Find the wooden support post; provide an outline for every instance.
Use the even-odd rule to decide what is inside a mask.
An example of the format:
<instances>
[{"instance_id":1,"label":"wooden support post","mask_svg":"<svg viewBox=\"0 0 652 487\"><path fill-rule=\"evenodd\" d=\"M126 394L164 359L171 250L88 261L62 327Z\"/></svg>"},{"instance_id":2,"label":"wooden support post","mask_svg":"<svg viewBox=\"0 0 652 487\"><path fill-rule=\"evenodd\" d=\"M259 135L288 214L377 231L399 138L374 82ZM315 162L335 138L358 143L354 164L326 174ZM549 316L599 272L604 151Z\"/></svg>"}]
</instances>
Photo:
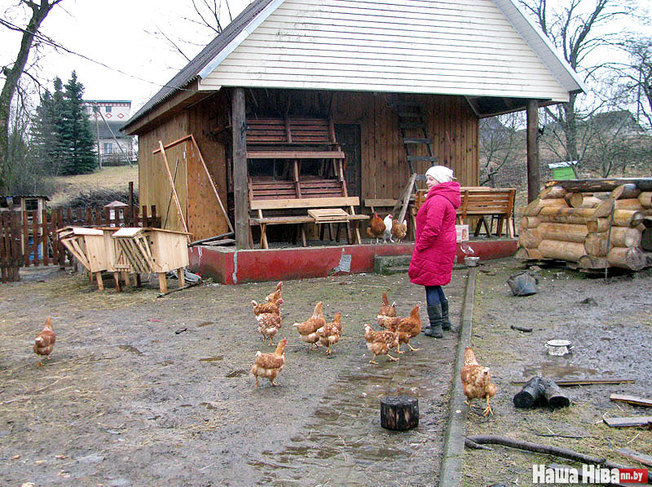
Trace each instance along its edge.
<instances>
[{"instance_id":1,"label":"wooden support post","mask_svg":"<svg viewBox=\"0 0 652 487\"><path fill-rule=\"evenodd\" d=\"M527 107L527 167L528 189L528 202L532 202L537 198L540 188L541 181L539 163L539 154L537 137L538 135L538 101L529 99Z\"/></svg>"},{"instance_id":2,"label":"wooden support post","mask_svg":"<svg viewBox=\"0 0 652 487\"><path fill-rule=\"evenodd\" d=\"M113 274L115 285L116 291L121 292L120 277L120 273L118 272L114 272Z\"/></svg>"},{"instance_id":3,"label":"wooden support post","mask_svg":"<svg viewBox=\"0 0 652 487\"><path fill-rule=\"evenodd\" d=\"M248 170L247 165L246 142L246 123L245 96L243 88L234 88L232 94L232 124L234 195L235 223L235 233L236 247L244 249L250 248L250 244L248 236L249 226L248 190L247 179Z\"/></svg>"},{"instance_id":4,"label":"wooden support post","mask_svg":"<svg viewBox=\"0 0 652 487\"><path fill-rule=\"evenodd\" d=\"M101 272L96 272L95 275L98 287L98 290L103 291L104 289L104 287Z\"/></svg>"},{"instance_id":5,"label":"wooden support post","mask_svg":"<svg viewBox=\"0 0 652 487\"><path fill-rule=\"evenodd\" d=\"M167 287L166 272L156 274L158 275L159 285L159 289L161 293L166 293L167 291Z\"/></svg>"},{"instance_id":6,"label":"wooden support post","mask_svg":"<svg viewBox=\"0 0 652 487\"><path fill-rule=\"evenodd\" d=\"M164 147L162 141L159 140L159 144L160 150L162 154L165 166L166 172L171 188L173 198L178 213L179 219L182 224L184 232L188 233L188 229L185 218L183 213L178 195L176 189L174 180L172 176ZM190 235L187 235L188 242L190 242Z\"/></svg>"},{"instance_id":7,"label":"wooden support post","mask_svg":"<svg viewBox=\"0 0 652 487\"><path fill-rule=\"evenodd\" d=\"M177 271L178 282L179 288L181 288L185 287L185 279L184 268L178 268Z\"/></svg>"}]
</instances>

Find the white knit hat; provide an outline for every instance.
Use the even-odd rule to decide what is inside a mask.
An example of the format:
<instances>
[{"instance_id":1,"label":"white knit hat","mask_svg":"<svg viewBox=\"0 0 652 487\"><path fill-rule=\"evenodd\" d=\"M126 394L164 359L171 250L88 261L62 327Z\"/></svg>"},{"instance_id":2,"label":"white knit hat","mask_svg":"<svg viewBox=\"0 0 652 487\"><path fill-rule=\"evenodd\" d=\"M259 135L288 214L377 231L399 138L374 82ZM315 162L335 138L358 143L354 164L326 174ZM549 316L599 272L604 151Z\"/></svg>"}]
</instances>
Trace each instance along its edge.
<instances>
[{"instance_id":1,"label":"white knit hat","mask_svg":"<svg viewBox=\"0 0 652 487\"><path fill-rule=\"evenodd\" d=\"M453 175L453 171L449 168L444 166L432 166L426 171L425 175L430 176L440 183L448 182L452 181L456 179Z\"/></svg>"}]
</instances>

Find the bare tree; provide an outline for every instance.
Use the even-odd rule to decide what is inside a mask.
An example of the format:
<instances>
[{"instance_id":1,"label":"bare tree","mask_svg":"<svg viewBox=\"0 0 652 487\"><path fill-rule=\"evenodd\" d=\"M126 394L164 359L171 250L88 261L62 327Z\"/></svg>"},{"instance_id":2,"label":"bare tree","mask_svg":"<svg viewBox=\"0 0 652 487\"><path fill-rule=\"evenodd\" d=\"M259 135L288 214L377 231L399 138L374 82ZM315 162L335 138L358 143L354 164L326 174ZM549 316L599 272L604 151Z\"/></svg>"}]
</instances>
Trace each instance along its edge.
<instances>
[{"instance_id":1,"label":"bare tree","mask_svg":"<svg viewBox=\"0 0 652 487\"><path fill-rule=\"evenodd\" d=\"M567 2L561 2L561 6L553 7L548 0L519 0L521 5L532 15L544 33L561 52L564 58L574 70L582 75L585 81L595 78L605 63L591 60L591 55L597 49L611 44L615 39L617 32L610 33L604 30L619 17L632 14L635 8L630 0L571 0ZM577 162L581 166L582 154L578 131L578 125L582 117L578 107L577 93L571 93L568 103L545 108L546 114L560 130L560 140L565 152L563 159Z\"/></svg>"},{"instance_id":2,"label":"bare tree","mask_svg":"<svg viewBox=\"0 0 652 487\"><path fill-rule=\"evenodd\" d=\"M0 192L6 191L7 177L11 162L9 156L9 139L10 117L12 102L18 88L20 78L24 73L32 46L42 23L53 8L63 0L40 0L40 2L21 0L20 3L31 10L31 17L26 26L22 28L15 25L10 20L0 19L0 25L8 29L22 32L21 42L15 59L11 64L1 67L4 80L0 94Z\"/></svg>"},{"instance_id":3,"label":"bare tree","mask_svg":"<svg viewBox=\"0 0 652 487\"><path fill-rule=\"evenodd\" d=\"M515 184L509 170L511 166L516 166L515 162L520 161L520 152L523 148L522 139L522 134L518 134L518 129L524 124L522 113L513 113L494 117L485 118L480 121L479 132L480 178L480 185L490 184L495 187L497 175L501 174L510 180L510 184Z\"/></svg>"},{"instance_id":4,"label":"bare tree","mask_svg":"<svg viewBox=\"0 0 652 487\"><path fill-rule=\"evenodd\" d=\"M629 56L629 63L615 66L616 75L616 79L620 81L625 92L632 97L637 109L637 122L641 124L641 119L644 119L648 127L652 128L652 37L646 36L642 36L628 39L622 42L621 46Z\"/></svg>"}]
</instances>

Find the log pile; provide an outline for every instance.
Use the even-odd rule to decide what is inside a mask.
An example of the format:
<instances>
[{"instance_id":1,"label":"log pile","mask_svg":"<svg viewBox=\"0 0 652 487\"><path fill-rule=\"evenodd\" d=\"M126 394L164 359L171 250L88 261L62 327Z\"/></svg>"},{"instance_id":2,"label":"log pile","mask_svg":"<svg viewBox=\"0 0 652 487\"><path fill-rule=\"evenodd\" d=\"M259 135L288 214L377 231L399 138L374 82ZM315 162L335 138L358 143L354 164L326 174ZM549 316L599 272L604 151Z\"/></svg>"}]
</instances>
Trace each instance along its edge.
<instances>
[{"instance_id":1,"label":"log pile","mask_svg":"<svg viewBox=\"0 0 652 487\"><path fill-rule=\"evenodd\" d=\"M576 180L551 182L527 207L519 225L519 247L516 257L525 260L561 260L573 263L583 269L604 269L610 267L618 267L636 271L652 265L652 251L649 247L652 217L652 178L634 179Z\"/></svg>"}]
</instances>

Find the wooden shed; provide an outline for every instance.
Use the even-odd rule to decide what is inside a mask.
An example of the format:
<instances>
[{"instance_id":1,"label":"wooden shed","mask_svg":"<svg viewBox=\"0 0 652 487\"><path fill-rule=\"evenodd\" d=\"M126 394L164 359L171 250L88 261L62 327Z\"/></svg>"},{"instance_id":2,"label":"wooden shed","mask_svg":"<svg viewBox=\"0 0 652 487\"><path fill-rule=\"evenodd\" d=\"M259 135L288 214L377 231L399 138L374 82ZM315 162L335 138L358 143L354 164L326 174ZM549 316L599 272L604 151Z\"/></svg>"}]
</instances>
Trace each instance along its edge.
<instances>
[{"instance_id":1,"label":"wooden shed","mask_svg":"<svg viewBox=\"0 0 652 487\"><path fill-rule=\"evenodd\" d=\"M528 109L529 159L536 158L536 107L567 101L571 92L582 91L576 75L512 0L255 0L129 120L124 130L139 137L139 188L141 205L156 205L166 229L190 231L193 241L229 232L232 220L238 248L251 248L250 224L268 220L251 212L255 188L273 193L274 198L306 198L306 194L333 197L314 188L325 187L324 179L341 180L340 196L360 199L398 199L412 173L423 173L433 162L451 167L463 186L476 186L479 180L478 122L481 117ZM333 139L325 154L327 142L320 137L299 146L292 124L326 124ZM174 146L173 142L192 134L200 155L189 141ZM261 134L252 129L267 121L271 128ZM261 156L252 140L264 145L270 152ZM166 167L160 149L160 143L168 146ZM172 204L171 181L179 204ZM288 182L285 186L265 183L280 180Z\"/></svg>"}]
</instances>

